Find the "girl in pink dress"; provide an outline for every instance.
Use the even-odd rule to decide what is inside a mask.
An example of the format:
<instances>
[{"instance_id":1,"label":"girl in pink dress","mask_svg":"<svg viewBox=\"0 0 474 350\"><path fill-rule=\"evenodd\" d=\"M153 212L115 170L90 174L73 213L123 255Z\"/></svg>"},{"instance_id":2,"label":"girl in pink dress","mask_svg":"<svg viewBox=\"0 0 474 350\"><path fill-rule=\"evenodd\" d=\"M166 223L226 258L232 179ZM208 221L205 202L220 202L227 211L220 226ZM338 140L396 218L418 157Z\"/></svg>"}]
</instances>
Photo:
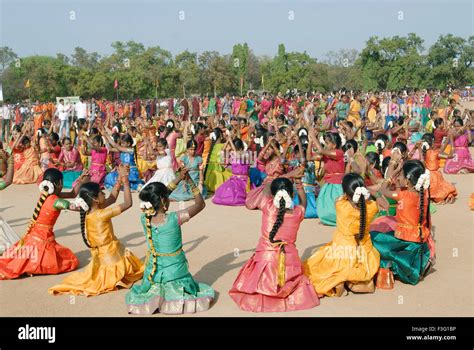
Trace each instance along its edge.
<instances>
[{"instance_id":1,"label":"girl in pink dress","mask_svg":"<svg viewBox=\"0 0 474 350\"><path fill-rule=\"evenodd\" d=\"M308 279L303 273L302 264L295 243L299 226L304 218L306 203L306 197L300 178L295 182L299 198L299 205L293 207L293 184L287 177L300 177L304 174L302 169L298 168L284 177L278 178L265 185L264 196L259 206L263 213L262 219L261 236L255 252L248 262L241 269L229 293L234 302L243 310L254 312L282 312L309 309L319 305L319 299L313 287Z\"/></svg>"},{"instance_id":2,"label":"girl in pink dress","mask_svg":"<svg viewBox=\"0 0 474 350\"><path fill-rule=\"evenodd\" d=\"M177 171L179 166L177 161L176 158L175 150L176 148L177 140L180 136L179 132L175 131L175 124L173 120L169 118L166 122L166 129L164 137L166 140L169 147L170 153L171 159L172 157L173 171Z\"/></svg>"},{"instance_id":3,"label":"girl in pink dress","mask_svg":"<svg viewBox=\"0 0 474 350\"><path fill-rule=\"evenodd\" d=\"M91 156L91 164L89 168L90 182L94 182L98 184L103 188L104 181L106 174L106 164L107 156L108 152L106 147L104 147L102 136L96 134L91 141L87 139L86 140L92 151L83 150L83 154ZM72 185L75 186L76 182Z\"/></svg>"},{"instance_id":4,"label":"girl in pink dress","mask_svg":"<svg viewBox=\"0 0 474 350\"><path fill-rule=\"evenodd\" d=\"M469 129L463 126L463 122L461 118L456 118L454 124L455 135L454 136L454 143L453 141L455 151L454 158L447 160L444 168L444 172L448 174L455 174L470 173L474 172L474 164L468 147L471 141L471 137Z\"/></svg>"},{"instance_id":5,"label":"girl in pink dress","mask_svg":"<svg viewBox=\"0 0 474 350\"><path fill-rule=\"evenodd\" d=\"M245 204L247 208L251 210L259 208L260 203L263 197L263 192L266 185L272 182L276 178L280 176L284 173L284 167L280 160L281 156L279 148L279 143L272 137L270 137L267 144L259 154L258 160L265 162L265 172L267 176L264 180L261 186L255 188L248 192Z\"/></svg>"}]
</instances>

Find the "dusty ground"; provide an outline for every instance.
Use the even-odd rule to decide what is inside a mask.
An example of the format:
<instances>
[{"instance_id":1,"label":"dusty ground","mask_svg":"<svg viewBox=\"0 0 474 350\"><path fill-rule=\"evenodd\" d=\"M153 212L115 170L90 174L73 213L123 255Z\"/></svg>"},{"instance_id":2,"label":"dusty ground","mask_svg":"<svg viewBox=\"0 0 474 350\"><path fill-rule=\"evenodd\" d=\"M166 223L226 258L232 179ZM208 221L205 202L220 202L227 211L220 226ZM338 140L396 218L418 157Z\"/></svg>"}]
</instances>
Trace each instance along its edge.
<instances>
[{"instance_id":1,"label":"dusty ground","mask_svg":"<svg viewBox=\"0 0 474 350\"><path fill-rule=\"evenodd\" d=\"M406 316L473 316L473 243L474 213L468 209L469 196L474 190L474 175L444 175L447 180L455 183L460 196L454 205L438 206L438 211L432 218L436 242L437 262L434 271L415 287L398 282L392 291L377 290L374 294L352 294L339 298L322 298L320 306L310 310L288 313L266 314L270 316ZM247 210L243 207L232 208L214 205L208 198L205 210L191 221L183 226L183 241L191 272L196 280L211 285L219 296L210 310L196 316L266 316L241 311L227 294L240 268L252 254L258 240L261 218L261 212ZM126 289L95 297L51 296L46 292L49 287L58 283L64 278L64 275L38 276L8 281L0 281L0 316L127 316L125 301ZM11 186L0 194L0 213L18 233L23 233L39 194L35 185L21 186ZM144 258L146 251L146 243L139 220L138 196L133 194L134 207L113 220L116 236L140 258ZM81 238L78 213L63 212L58 220L55 230L57 241L72 250L80 259L80 270L88 264L90 253ZM306 220L302 223L298 236L297 246L303 259L307 259L314 249L331 240L334 228L319 225L315 220ZM173 203L170 210L177 210L178 203ZM168 317L158 314L154 317Z\"/></svg>"}]
</instances>

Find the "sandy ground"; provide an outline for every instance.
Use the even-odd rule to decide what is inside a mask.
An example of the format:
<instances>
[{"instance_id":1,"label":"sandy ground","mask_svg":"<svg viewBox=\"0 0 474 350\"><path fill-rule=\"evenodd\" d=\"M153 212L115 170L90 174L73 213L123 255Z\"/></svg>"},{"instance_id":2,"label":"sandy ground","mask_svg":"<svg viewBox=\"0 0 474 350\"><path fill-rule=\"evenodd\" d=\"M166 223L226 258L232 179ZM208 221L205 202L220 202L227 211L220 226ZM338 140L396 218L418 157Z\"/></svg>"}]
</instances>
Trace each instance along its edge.
<instances>
[{"instance_id":1,"label":"sandy ground","mask_svg":"<svg viewBox=\"0 0 474 350\"><path fill-rule=\"evenodd\" d=\"M438 211L432 218L436 243L437 261L433 272L416 286L407 285L397 281L392 291L378 290L373 294L352 294L339 298L322 298L320 306L310 310L288 313L254 314L240 310L227 294L240 268L251 256L258 240L261 220L261 212L248 210L243 207L227 207L214 205L209 198L203 212L183 226L183 241L191 272L196 280L210 285L217 291L217 299L210 310L189 317L244 316L303 316L308 317L327 316L395 316L400 317L423 316L474 316L473 271L473 243L474 213L468 209L469 196L474 190L474 174L468 175L444 175L447 180L453 182L458 189L459 197L455 204L437 207ZM49 287L62 281L66 274L28 277L9 281L0 281L0 316L127 316L125 301L126 290L119 290L95 297L51 296L46 292ZM37 187L33 185L11 186L0 193L0 213L16 232L23 233L38 197ZM139 220L138 195L133 194L134 207L113 220L116 236L139 258L144 259L146 252L146 242ZM72 250L80 260L80 270L89 263L90 254L81 237L78 213L64 212L59 218L55 228L57 241ZM298 234L297 248L303 260L308 258L314 250L331 240L334 228L320 225L314 220L304 220ZM172 203L171 210L178 210L178 203ZM169 317L157 313L154 317Z\"/></svg>"}]
</instances>

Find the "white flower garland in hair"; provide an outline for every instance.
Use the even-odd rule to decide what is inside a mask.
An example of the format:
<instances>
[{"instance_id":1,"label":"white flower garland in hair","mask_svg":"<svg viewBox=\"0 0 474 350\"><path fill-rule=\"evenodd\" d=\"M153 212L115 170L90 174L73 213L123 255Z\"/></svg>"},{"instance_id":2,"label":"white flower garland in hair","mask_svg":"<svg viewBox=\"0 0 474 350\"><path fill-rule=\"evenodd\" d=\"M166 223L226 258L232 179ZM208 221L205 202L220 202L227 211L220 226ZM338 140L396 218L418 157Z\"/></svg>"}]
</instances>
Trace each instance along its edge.
<instances>
[{"instance_id":1,"label":"white flower garland in hair","mask_svg":"<svg viewBox=\"0 0 474 350\"><path fill-rule=\"evenodd\" d=\"M379 144L381 147L379 148L384 149L385 147L385 142L382 140L377 140L375 143L375 148L376 146L378 150L379 146L378 148Z\"/></svg>"},{"instance_id":2,"label":"white flower garland in hair","mask_svg":"<svg viewBox=\"0 0 474 350\"><path fill-rule=\"evenodd\" d=\"M352 199L354 203L358 203L359 201L361 196L364 196L365 200L367 200L370 198L370 194L366 187L357 187L354 192Z\"/></svg>"},{"instance_id":3,"label":"white flower garland in hair","mask_svg":"<svg viewBox=\"0 0 474 350\"><path fill-rule=\"evenodd\" d=\"M254 140L255 144L260 145L262 148L264 145L264 139L262 135L261 137L257 138L257 136Z\"/></svg>"},{"instance_id":4,"label":"white flower garland in hair","mask_svg":"<svg viewBox=\"0 0 474 350\"><path fill-rule=\"evenodd\" d=\"M79 197L76 197L73 203L76 207L79 207L86 212L89 211L89 207L83 198Z\"/></svg>"},{"instance_id":5,"label":"white flower garland in hair","mask_svg":"<svg viewBox=\"0 0 474 350\"><path fill-rule=\"evenodd\" d=\"M42 192L46 192L50 195L54 193L55 188L53 183L47 180L43 180L40 184L39 186L39 190ZM47 188L49 189L46 189Z\"/></svg>"},{"instance_id":6,"label":"white flower garland in hair","mask_svg":"<svg viewBox=\"0 0 474 350\"><path fill-rule=\"evenodd\" d=\"M430 171L427 169L426 169L424 174L420 175L416 185L415 184L415 189L419 192L422 188L426 190L429 188L430 184Z\"/></svg>"},{"instance_id":7,"label":"white flower garland in hair","mask_svg":"<svg viewBox=\"0 0 474 350\"><path fill-rule=\"evenodd\" d=\"M142 201L139 206L141 210L145 210L153 208L152 204L150 202L146 201Z\"/></svg>"},{"instance_id":8,"label":"white flower garland in hair","mask_svg":"<svg viewBox=\"0 0 474 350\"><path fill-rule=\"evenodd\" d=\"M321 145L325 145L324 137L322 136L320 136L319 141Z\"/></svg>"},{"instance_id":9,"label":"white flower garland in hair","mask_svg":"<svg viewBox=\"0 0 474 350\"><path fill-rule=\"evenodd\" d=\"M346 141L346 138L344 134L340 133L339 134L339 135L341 139L341 147L345 145Z\"/></svg>"},{"instance_id":10,"label":"white flower garland in hair","mask_svg":"<svg viewBox=\"0 0 474 350\"><path fill-rule=\"evenodd\" d=\"M289 209L292 208L293 203L292 200L287 191L282 189L283 190L279 190L275 195L273 201L273 203L276 208L280 208L280 202L281 198L284 198L285 202L285 209Z\"/></svg>"},{"instance_id":11,"label":"white flower garland in hair","mask_svg":"<svg viewBox=\"0 0 474 350\"><path fill-rule=\"evenodd\" d=\"M212 141L216 141L217 137L215 132L211 132L210 137L210 138Z\"/></svg>"},{"instance_id":12,"label":"white flower garland in hair","mask_svg":"<svg viewBox=\"0 0 474 350\"><path fill-rule=\"evenodd\" d=\"M301 129L298 135L300 137L303 135L308 136L308 131L307 133L306 129L302 129L302 131Z\"/></svg>"},{"instance_id":13,"label":"white flower garland in hair","mask_svg":"<svg viewBox=\"0 0 474 350\"><path fill-rule=\"evenodd\" d=\"M394 124L393 125L393 121L390 121L388 124L388 128L393 128Z\"/></svg>"},{"instance_id":14,"label":"white flower garland in hair","mask_svg":"<svg viewBox=\"0 0 474 350\"><path fill-rule=\"evenodd\" d=\"M422 144L422 148L426 150L429 150L430 148L430 144L429 146L428 142L424 141Z\"/></svg>"},{"instance_id":15,"label":"white flower garland in hair","mask_svg":"<svg viewBox=\"0 0 474 350\"><path fill-rule=\"evenodd\" d=\"M170 121L166 123L166 127L169 128L175 127L174 126L173 122Z\"/></svg>"},{"instance_id":16,"label":"white flower garland in hair","mask_svg":"<svg viewBox=\"0 0 474 350\"><path fill-rule=\"evenodd\" d=\"M244 151L245 153L248 149L248 146L246 142L243 142Z\"/></svg>"},{"instance_id":17,"label":"white flower garland in hair","mask_svg":"<svg viewBox=\"0 0 474 350\"><path fill-rule=\"evenodd\" d=\"M192 134L195 134L195 128L193 124L191 124L190 129Z\"/></svg>"}]
</instances>

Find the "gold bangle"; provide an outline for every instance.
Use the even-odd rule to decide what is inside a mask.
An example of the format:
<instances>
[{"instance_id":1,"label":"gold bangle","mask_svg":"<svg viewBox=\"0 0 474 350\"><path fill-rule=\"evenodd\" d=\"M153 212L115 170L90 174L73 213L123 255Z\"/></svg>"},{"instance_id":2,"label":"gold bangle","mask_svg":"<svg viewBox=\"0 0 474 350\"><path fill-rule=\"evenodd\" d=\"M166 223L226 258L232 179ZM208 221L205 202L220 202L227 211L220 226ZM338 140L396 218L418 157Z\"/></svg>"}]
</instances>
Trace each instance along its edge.
<instances>
[{"instance_id":1,"label":"gold bangle","mask_svg":"<svg viewBox=\"0 0 474 350\"><path fill-rule=\"evenodd\" d=\"M193 188L192 186L192 192L193 196L197 196L201 194L201 193L198 187L194 186Z\"/></svg>"},{"instance_id":2,"label":"gold bangle","mask_svg":"<svg viewBox=\"0 0 474 350\"><path fill-rule=\"evenodd\" d=\"M177 185L173 182L172 182L168 185L168 189L172 191L176 189L177 187Z\"/></svg>"}]
</instances>

